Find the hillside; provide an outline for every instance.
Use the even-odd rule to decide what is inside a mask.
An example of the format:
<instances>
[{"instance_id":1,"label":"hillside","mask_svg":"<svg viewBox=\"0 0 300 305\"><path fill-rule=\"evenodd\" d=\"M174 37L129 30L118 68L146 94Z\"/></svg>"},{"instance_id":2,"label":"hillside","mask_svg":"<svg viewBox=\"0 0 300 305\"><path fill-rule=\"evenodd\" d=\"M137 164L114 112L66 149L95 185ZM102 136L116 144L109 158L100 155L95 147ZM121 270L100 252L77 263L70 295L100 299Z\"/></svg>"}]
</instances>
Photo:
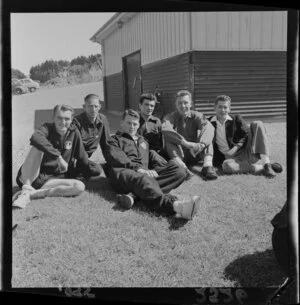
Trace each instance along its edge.
<instances>
[{"instance_id":1,"label":"hillside","mask_svg":"<svg viewBox=\"0 0 300 305\"><path fill-rule=\"evenodd\" d=\"M102 80L102 58L101 54L87 56L79 56L75 58L70 61L64 60L55 60L51 59L30 68L29 76L28 77L35 81L38 81L42 87L63 87L71 85L89 83L94 82L98 82ZM17 69L12 69L12 78L16 78L21 79L27 77L26 75Z\"/></svg>"}]
</instances>

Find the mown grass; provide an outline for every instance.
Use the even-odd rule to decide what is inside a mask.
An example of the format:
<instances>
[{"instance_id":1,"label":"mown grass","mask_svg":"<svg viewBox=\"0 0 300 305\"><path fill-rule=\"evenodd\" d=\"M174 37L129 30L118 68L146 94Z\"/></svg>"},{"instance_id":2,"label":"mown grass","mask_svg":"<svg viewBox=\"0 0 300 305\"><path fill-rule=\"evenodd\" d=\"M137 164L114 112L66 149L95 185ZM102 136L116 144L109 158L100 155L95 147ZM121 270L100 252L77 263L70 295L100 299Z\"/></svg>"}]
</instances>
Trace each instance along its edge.
<instances>
[{"instance_id":1,"label":"mown grass","mask_svg":"<svg viewBox=\"0 0 300 305\"><path fill-rule=\"evenodd\" d=\"M13 224L18 224L13 234L13 287L197 287L212 286L219 287L226 286L261 287L278 285L285 279L272 252L271 235L273 230L270 221L281 208L286 200L286 170L271 181L263 176L244 175L221 176L215 181L204 181L197 175L173 192L181 198L197 195L202 197L201 210L192 221L177 220L173 217L165 217L151 213L142 204L138 204L131 210L123 211L116 203L115 194L107 180L102 176L89 182L86 191L78 198L48 198L32 201L25 210L13 210ZM266 123L273 159L281 163L286 169L286 122ZM96 159L101 157L98 151Z\"/></svg>"}]
</instances>

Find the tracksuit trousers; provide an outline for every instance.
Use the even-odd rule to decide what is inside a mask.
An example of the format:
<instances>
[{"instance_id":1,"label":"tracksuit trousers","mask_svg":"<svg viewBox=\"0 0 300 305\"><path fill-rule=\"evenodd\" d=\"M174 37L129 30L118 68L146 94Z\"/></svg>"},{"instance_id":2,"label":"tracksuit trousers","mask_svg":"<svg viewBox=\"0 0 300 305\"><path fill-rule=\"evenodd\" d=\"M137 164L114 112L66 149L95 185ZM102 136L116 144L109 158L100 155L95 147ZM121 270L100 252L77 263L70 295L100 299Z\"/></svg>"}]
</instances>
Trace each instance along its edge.
<instances>
[{"instance_id":1,"label":"tracksuit trousers","mask_svg":"<svg viewBox=\"0 0 300 305\"><path fill-rule=\"evenodd\" d=\"M165 166L153 168L160 175L156 178L150 177L145 174L139 173L131 169L121 168L111 168L109 172L109 178L113 188L119 193L127 194L128 193L132 193L139 199L143 200L150 209L156 210L161 212L174 213L172 203L174 200L174 196L167 195L171 190L176 188L184 182L186 175L185 170L177 165L174 161L170 160Z\"/></svg>"}]
</instances>

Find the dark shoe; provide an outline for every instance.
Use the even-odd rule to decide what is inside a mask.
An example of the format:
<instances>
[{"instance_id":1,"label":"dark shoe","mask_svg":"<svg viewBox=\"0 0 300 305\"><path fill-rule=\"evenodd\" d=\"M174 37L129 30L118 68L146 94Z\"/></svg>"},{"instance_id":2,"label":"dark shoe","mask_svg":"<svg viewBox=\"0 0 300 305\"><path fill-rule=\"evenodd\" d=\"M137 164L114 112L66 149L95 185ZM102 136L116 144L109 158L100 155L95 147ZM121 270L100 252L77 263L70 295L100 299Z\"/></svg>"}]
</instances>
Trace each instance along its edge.
<instances>
[{"instance_id":1,"label":"dark shoe","mask_svg":"<svg viewBox=\"0 0 300 305\"><path fill-rule=\"evenodd\" d=\"M282 166L277 162L273 162L275 163L271 163L271 166L274 172L277 173L281 173L283 170Z\"/></svg>"},{"instance_id":2,"label":"dark shoe","mask_svg":"<svg viewBox=\"0 0 300 305\"><path fill-rule=\"evenodd\" d=\"M270 163L266 163L264 166L264 170L263 172L266 177L270 178L274 178L276 175L275 171L273 170L271 165Z\"/></svg>"},{"instance_id":3,"label":"dark shoe","mask_svg":"<svg viewBox=\"0 0 300 305\"><path fill-rule=\"evenodd\" d=\"M129 194L118 194L117 196L117 200L118 204L124 208L125 209L129 209L133 206L134 202L134 197L131 193Z\"/></svg>"},{"instance_id":4,"label":"dark shoe","mask_svg":"<svg viewBox=\"0 0 300 305\"><path fill-rule=\"evenodd\" d=\"M216 173L214 168L211 166L205 166L207 167L203 167L201 171L201 176L206 180L216 180L218 177Z\"/></svg>"},{"instance_id":5,"label":"dark shoe","mask_svg":"<svg viewBox=\"0 0 300 305\"><path fill-rule=\"evenodd\" d=\"M187 167L186 169L186 175L185 180L190 180L194 175Z\"/></svg>"}]
</instances>

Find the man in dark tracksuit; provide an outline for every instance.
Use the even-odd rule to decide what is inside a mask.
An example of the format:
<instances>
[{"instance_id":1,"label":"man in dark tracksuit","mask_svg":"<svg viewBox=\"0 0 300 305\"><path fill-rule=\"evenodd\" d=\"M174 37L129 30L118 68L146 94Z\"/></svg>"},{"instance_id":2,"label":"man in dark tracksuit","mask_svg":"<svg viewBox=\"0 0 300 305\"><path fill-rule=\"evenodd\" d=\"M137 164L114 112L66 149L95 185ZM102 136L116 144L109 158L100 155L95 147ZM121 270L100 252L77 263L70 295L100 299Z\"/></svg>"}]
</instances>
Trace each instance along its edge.
<instances>
[{"instance_id":1,"label":"man in dark tracksuit","mask_svg":"<svg viewBox=\"0 0 300 305\"><path fill-rule=\"evenodd\" d=\"M80 134L76 127L71 125L73 113L73 109L69 106L65 105L58 105L54 108L53 123L45 123L39 129L35 131L30 140L31 148L23 164L19 170L16 180L17 184L22 190L15 196L14 207L24 208L31 199L49 196L76 196L86 188L81 181L73 179L68 166L76 160L82 170L83 175L88 178L91 174L88 161L88 157L84 149Z\"/></svg>"},{"instance_id":2,"label":"man in dark tracksuit","mask_svg":"<svg viewBox=\"0 0 300 305\"><path fill-rule=\"evenodd\" d=\"M134 201L130 193L142 200L152 209L158 211L170 214L176 213L176 217L181 217L191 219L198 209L199 201L198 197L188 202L178 201L176 196L167 195L171 190L179 186L185 179L185 170L173 161L168 162L154 151L149 149L148 142L141 136L136 134L139 124L139 114L135 111L130 109L125 111L121 125L124 132L119 132L112 136L108 143L109 144L104 152L105 158L110 167L109 172L109 177L112 185L116 191L122 195L118 195L118 201L123 207L130 208Z\"/></svg>"},{"instance_id":3,"label":"man in dark tracksuit","mask_svg":"<svg viewBox=\"0 0 300 305\"><path fill-rule=\"evenodd\" d=\"M145 93L140 96L139 104L140 112L140 122L139 120L140 125L138 131L138 133L146 139L149 145L149 149L155 151L159 154L165 158L168 157L166 152L163 149L162 125L161 120L157 117L153 115L153 113L157 101L155 95L149 93Z\"/></svg>"},{"instance_id":4,"label":"man in dark tracksuit","mask_svg":"<svg viewBox=\"0 0 300 305\"><path fill-rule=\"evenodd\" d=\"M109 124L107 119L104 115L99 113L101 106L100 100L98 95L93 94L89 94L84 98L85 103L83 107L85 111L76 116L73 120L73 124L77 127L81 135L83 142L84 147L87 152L89 159L97 149L99 144L103 152L105 147L110 136L110 131ZM101 165L89 160L89 164L92 176L97 176L101 174L102 170ZM80 168L78 169L76 165L73 169L75 173L81 172Z\"/></svg>"}]
</instances>

